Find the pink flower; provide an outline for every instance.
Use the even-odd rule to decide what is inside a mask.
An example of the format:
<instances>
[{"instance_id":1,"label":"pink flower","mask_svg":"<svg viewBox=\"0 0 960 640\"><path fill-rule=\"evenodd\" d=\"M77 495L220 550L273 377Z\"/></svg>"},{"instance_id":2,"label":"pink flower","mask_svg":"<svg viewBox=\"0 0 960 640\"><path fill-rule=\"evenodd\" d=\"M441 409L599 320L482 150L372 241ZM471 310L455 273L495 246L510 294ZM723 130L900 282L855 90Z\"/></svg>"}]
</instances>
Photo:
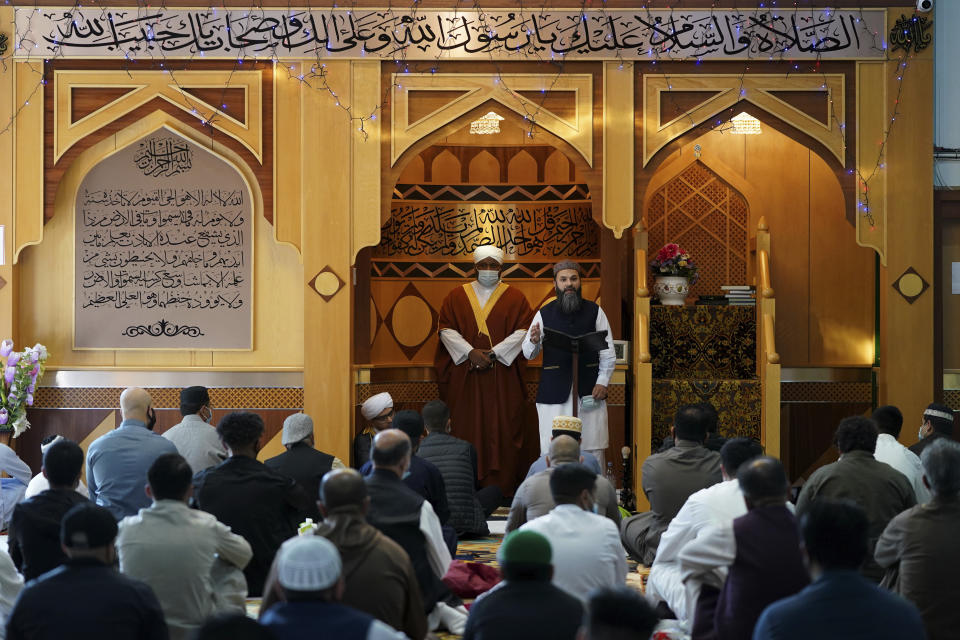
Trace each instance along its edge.
<instances>
[{"instance_id":1,"label":"pink flower","mask_svg":"<svg viewBox=\"0 0 960 640\"><path fill-rule=\"evenodd\" d=\"M10 355L13 350L14 344L12 340L7 339L0 342L0 357L6 357Z\"/></svg>"},{"instance_id":2,"label":"pink flower","mask_svg":"<svg viewBox=\"0 0 960 640\"><path fill-rule=\"evenodd\" d=\"M39 373L39 365L35 365L32 370L31 368L30 374L31 376L36 377Z\"/></svg>"}]
</instances>

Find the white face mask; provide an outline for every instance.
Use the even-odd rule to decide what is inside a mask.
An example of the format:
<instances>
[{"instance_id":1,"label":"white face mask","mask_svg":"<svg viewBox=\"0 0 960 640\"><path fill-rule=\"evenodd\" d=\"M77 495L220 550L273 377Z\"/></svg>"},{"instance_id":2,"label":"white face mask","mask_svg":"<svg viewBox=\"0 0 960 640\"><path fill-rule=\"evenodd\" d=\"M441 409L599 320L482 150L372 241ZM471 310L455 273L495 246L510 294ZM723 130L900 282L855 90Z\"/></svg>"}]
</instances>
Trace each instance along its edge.
<instances>
[{"instance_id":1,"label":"white face mask","mask_svg":"<svg viewBox=\"0 0 960 640\"><path fill-rule=\"evenodd\" d=\"M495 286L500 281L500 275L499 271L491 270L478 270L477 279L482 286L489 287Z\"/></svg>"},{"instance_id":2,"label":"white face mask","mask_svg":"<svg viewBox=\"0 0 960 640\"><path fill-rule=\"evenodd\" d=\"M924 439L924 425L921 425L921 426L918 431L918 440L920 440Z\"/></svg>"}]
</instances>

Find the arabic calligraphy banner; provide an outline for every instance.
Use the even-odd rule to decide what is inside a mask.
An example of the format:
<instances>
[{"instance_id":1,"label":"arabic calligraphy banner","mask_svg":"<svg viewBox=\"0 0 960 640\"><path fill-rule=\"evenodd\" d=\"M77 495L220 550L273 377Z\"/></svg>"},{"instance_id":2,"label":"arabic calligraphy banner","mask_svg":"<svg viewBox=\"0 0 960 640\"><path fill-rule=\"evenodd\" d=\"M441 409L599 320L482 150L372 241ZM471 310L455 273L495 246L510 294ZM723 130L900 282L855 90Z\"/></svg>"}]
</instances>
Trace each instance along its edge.
<instances>
[{"instance_id":1,"label":"arabic calligraphy banner","mask_svg":"<svg viewBox=\"0 0 960 640\"><path fill-rule=\"evenodd\" d=\"M381 243L374 249L374 257L430 259L469 258L478 246L492 245L503 249L508 260L537 258L551 260L561 257L599 258L599 230L591 217L591 206L589 202L572 203L538 204L476 203L449 204L443 203L393 204L391 219L383 226Z\"/></svg>"},{"instance_id":2,"label":"arabic calligraphy banner","mask_svg":"<svg viewBox=\"0 0 960 640\"><path fill-rule=\"evenodd\" d=\"M251 349L252 343L252 209L249 191L238 171L209 152L170 131L152 133L101 162L85 178L78 191L76 203L75 268L75 348Z\"/></svg>"},{"instance_id":3,"label":"arabic calligraphy banner","mask_svg":"<svg viewBox=\"0 0 960 640\"><path fill-rule=\"evenodd\" d=\"M887 32L885 10L780 9L694 10L535 10L531 11L298 9L172 9L143 7L139 8L16 8L15 58L85 57L142 59L159 58L244 58L267 59L370 58L421 60L454 59L624 59L719 60L742 59L883 59L886 54L882 40Z\"/></svg>"}]
</instances>

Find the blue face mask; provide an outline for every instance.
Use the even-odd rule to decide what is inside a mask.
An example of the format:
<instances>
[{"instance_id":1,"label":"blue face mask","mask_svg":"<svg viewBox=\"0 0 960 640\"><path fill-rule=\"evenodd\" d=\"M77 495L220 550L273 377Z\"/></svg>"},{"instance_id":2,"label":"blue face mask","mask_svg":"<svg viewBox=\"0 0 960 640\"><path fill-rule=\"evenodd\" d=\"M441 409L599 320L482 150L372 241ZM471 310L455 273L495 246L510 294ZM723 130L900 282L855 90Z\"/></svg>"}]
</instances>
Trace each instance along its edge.
<instances>
[{"instance_id":1,"label":"blue face mask","mask_svg":"<svg viewBox=\"0 0 960 640\"><path fill-rule=\"evenodd\" d=\"M411 474L410 470L408 469L402 474L401 479L402 480L404 480L408 478Z\"/></svg>"},{"instance_id":2,"label":"blue face mask","mask_svg":"<svg viewBox=\"0 0 960 640\"><path fill-rule=\"evenodd\" d=\"M587 396L583 396L581 399L581 405L580 403L581 410L588 411L595 409L598 405L598 401L594 399L592 395Z\"/></svg>"},{"instance_id":3,"label":"blue face mask","mask_svg":"<svg viewBox=\"0 0 960 640\"><path fill-rule=\"evenodd\" d=\"M491 287L496 285L500 279L500 275L499 271L491 270L478 270L477 277L479 283L485 287Z\"/></svg>"}]
</instances>

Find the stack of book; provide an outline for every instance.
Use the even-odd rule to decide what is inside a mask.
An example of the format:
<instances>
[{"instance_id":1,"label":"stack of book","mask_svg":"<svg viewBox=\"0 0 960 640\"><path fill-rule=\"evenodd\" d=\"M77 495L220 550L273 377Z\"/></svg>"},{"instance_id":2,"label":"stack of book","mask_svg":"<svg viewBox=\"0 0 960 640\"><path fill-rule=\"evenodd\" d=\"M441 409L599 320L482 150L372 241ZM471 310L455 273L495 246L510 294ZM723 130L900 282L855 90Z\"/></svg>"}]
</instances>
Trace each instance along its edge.
<instances>
[{"instance_id":1,"label":"stack of book","mask_svg":"<svg viewBox=\"0 0 960 640\"><path fill-rule=\"evenodd\" d=\"M755 306L756 302L755 297L755 287L750 285L723 285L719 288L724 291L725 296L728 305L735 306Z\"/></svg>"}]
</instances>

